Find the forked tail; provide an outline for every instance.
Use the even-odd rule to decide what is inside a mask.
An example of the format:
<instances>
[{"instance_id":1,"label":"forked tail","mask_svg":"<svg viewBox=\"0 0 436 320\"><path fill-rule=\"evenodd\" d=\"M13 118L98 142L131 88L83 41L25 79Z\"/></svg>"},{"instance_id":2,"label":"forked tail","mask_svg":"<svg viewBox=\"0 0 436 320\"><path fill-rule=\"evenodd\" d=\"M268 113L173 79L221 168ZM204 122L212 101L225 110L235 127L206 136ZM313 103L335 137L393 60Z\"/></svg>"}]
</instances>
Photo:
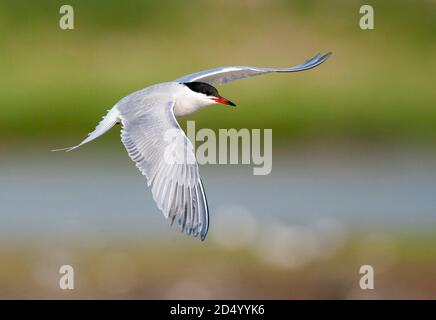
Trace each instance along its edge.
<instances>
[{"instance_id":1,"label":"forked tail","mask_svg":"<svg viewBox=\"0 0 436 320\"><path fill-rule=\"evenodd\" d=\"M79 144L75 146L59 149L51 150L54 151L64 151L68 152L73 150L97 138L105 133L110 129L117 123L119 122L119 112L116 105L111 109L108 112L106 116L105 115L93 132L89 133L86 139L85 139Z\"/></svg>"}]
</instances>

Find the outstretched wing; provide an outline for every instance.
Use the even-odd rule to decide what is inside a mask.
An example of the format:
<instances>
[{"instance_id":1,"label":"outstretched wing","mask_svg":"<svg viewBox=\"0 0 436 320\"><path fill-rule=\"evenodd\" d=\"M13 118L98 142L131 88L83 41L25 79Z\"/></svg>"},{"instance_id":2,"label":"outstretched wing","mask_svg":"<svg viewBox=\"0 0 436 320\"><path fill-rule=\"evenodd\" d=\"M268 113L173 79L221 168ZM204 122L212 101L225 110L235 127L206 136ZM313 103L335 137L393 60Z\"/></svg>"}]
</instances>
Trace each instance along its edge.
<instances>
[{"instance_id":1,"label":"outstretched wing","mask_svg":"<svg viewBox=\"0 0 436 320\"><path fill-rule=\"evenodd\" d=\"M123 126L121 135L122 141L129 155L141 172L147 179L152 191L153 197L157 205L167 219L172 223L177 220L182 232L196 236L200 235L201 239L205 239L208 230L209 218L209 211L206 197L199 173L198 165L196 161L192 144L178 124L173 113L174 101L172 97L161 94L139 99L132 99L119 107L121 122Z\"/></svg>"},{"instance_id":2,"label":"outstretched wing","mask_svg":"<svg viewBox=\"0 0 436 320\"><path fill-rule=\"evenodd\" d=\"M236 66L220 67L187 75L177 79L176 81L181 83L186 82L195 82L193 81L204 82L212 85L215 84L224 84L236 80L274 72L296 72L310 69L319 65L328 59L332 54L331 52L322 56L318 55L299 65L287 68L259 68L247 66Z\"/></svg>"}]
</instances>

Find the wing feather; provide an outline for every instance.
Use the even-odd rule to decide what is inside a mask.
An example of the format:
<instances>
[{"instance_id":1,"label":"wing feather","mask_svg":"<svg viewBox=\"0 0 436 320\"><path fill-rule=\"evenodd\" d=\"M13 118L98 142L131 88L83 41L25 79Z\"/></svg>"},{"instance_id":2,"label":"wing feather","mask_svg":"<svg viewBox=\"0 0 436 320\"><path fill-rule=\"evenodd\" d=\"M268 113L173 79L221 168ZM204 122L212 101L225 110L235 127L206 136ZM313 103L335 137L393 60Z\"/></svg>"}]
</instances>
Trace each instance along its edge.
<instances>
[{"instance_id":1,"label":"wing feather","mask_svg":"<svg viewBox=\"0 0 436 320\"><path fill-rule=\"evenodd\" d=\"M143 99L131 101L127 100L123 105L119 106L122 127L121 139L130 157L141 172L147 179L152 191L153 197L158 207L171 224L177 219L182 231L188 234L200 235L202 240L206 238L209 220L209 211L192 145L178 124L173 113L174 99L163 94ZM202 190L200 198L198 190ZM167 155L174 155L173 159Z\"/></svg>"},{"instance_id":2,"label":"wing feather","mask_svg":"<svg viewBox=\"0 0 436 320\"><path fill-rule=\"evenodd\" d=\"M212 85L215 84L224 84L235 80L266 74L273 72L296 72L311 69L321 64L329 58L332 53L330 52L322 56L319 55L319 54L299 65L287 68L261 68L246 66L236 66L220 67L199 72L187 75L177 79L176 82L193 82L195 81L208 83Z\"/></svg>"}]
</instances>

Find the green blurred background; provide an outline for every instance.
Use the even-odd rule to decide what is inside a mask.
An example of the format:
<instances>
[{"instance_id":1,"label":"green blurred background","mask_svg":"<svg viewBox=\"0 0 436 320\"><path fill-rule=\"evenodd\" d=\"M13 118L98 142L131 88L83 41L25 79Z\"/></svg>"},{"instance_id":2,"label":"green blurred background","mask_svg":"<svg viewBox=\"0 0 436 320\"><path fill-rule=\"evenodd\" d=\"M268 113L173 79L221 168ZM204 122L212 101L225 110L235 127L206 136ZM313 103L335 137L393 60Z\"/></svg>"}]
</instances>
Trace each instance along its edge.
<instances>
[{"instance_id":1,"label":"green blurred background","mask_svg":"<svg viewBox=\"0 0 436 320\"><path fill-rule=\"evenodd\" d=\"M0 0L0 112L0 199L3 205L0 211L0 298L340 298L436 298L436 240L434 235L436 218L436 160L435 150L436 124L436 3L432 1L292 1L288 0L146 1L8 1ZM188 238L169 228L154 205L142 178L127 157L119 141L117 129L73 154L51 154L49 149L77 144L121 97L154 83L173 80L188 73L224 65L283 67L298 64L320 52L333 51L333 56L316 70L294 74L277 74L249 79L218 88L221 94L236 102L239 108L211 107L189 117L196 120L196 128L273 128L273 173L267 177L252 177L250 167L202 166L212 212L211 236L204 244ZM64 292L57 287L58 269L61 264L73 264L76 272L76 290ZM358 270L361 264L372 264L376 271L376 290L360 291ZM359 29L359 7L369 3L375 8L375 31ZM59 29L59 7L64 4L71 4L75 11L75 30Z\"/></svg>"}]
</instances>

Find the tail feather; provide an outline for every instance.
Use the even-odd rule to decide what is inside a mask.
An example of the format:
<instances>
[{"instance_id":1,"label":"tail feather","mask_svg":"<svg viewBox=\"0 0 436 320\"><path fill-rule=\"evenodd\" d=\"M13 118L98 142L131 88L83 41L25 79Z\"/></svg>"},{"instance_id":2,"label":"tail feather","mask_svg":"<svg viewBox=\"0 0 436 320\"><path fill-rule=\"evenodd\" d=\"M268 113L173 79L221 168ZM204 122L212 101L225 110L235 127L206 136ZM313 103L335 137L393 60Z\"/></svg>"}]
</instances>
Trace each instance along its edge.
<instances>
[{"instance_id":1,"label":"tail feather","mask_svg":"<svg viewBox=\"0 0 436 320\"><path fill-rule=\"evenodd\" d=\"M79 144L75 146L64 148L52 150L54 152L60 151L64 151L68 152L73 150L97 138L105 133L113 127L119 120L119 112L116 105L112 109L108 110L107 115L103 117L103 118L97 126L94 131L88 134L87 138L86 138Z\"/></svg>"}]
</instances>

